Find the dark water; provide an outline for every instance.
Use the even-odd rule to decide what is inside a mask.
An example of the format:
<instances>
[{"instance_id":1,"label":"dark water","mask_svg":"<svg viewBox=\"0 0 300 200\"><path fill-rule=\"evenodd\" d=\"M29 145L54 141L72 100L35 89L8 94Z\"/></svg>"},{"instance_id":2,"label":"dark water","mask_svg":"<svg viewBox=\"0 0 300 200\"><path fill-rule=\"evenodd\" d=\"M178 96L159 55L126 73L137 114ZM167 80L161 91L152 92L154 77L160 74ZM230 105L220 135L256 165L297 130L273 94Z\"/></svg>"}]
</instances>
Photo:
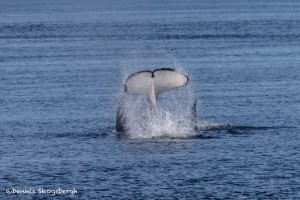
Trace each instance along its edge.
<instances>
[{"instance_id":1,"label":"dark water","mask_svg":"<svg viewBox=\"0 0 300 200\"><path fill-rule=\"evenodd\" d=\"M73 198L78 199L300 199L300 65L300 2L295 0L285 1L163 1L18 1L0 1L0 156L0 199L31 199L54 198L49 194L7 194L6 189L75 189L79 192L74 195L55 195L57 199ZM178 66L189 74L191 87L198 101L198 119L210 124L198 131L199 137L173 138L167 137L140 139L114 134L116 106L125 74L140 70L167 66Z\"/></svg>"}]
</instances>

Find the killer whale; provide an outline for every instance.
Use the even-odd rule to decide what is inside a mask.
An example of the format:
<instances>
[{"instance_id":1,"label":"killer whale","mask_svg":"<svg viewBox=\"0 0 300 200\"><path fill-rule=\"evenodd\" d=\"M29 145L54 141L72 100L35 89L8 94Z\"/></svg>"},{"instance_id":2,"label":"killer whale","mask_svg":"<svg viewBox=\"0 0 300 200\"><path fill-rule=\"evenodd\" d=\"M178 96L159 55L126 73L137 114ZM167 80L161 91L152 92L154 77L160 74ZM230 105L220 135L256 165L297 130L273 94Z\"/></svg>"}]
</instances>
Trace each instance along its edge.
<instances>
[{"instance_id":1,"label":"killer whale","mask_svg":"<svg viewBox=\"0 0 300 200\"><path fill-rule=\"evenodd\" d=\"M147 70L135 72L127 77L124 84L124 90L126 94L120 98L117 110L116 117L116 132L127 132L127 123L125 109L125 100L126 95L144 95L148 97L150 104L150 108L153 112L156 106L156 102L159 95L160 94L169 90L187 85L189 79L187 74L181 71L177 70L173 68L160 68L153 71ZM197 103L195 99L192 109L191 116L191 122L196 124L196 105Z\"/></svg>"}]
</instances>

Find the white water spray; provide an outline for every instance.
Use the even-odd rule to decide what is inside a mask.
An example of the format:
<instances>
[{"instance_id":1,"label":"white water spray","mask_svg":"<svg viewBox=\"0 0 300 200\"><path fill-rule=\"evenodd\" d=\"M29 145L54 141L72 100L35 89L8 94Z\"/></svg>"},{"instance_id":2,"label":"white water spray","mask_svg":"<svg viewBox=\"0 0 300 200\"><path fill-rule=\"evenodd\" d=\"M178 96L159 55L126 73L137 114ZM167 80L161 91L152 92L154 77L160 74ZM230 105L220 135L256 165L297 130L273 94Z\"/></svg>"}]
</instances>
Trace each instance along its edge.
<instances>
[{"instance_id":1,"label":"white water spray","mask_svg":"<svg viewBox=\"0 0 300 200\"><path fill-rule=\"evenodd\" d=\"M196 134L194 130L194 125L191 120L191 114L194 97L192 90L187 86L164 93L158 97L157 105L155 111L150 111L150 103L147 97L142 95L135 96L127 95L125 100L126 126L128 135L133 138L141 138L164 137L188 137L193 136Z\"/></svg>"}]
</instances>

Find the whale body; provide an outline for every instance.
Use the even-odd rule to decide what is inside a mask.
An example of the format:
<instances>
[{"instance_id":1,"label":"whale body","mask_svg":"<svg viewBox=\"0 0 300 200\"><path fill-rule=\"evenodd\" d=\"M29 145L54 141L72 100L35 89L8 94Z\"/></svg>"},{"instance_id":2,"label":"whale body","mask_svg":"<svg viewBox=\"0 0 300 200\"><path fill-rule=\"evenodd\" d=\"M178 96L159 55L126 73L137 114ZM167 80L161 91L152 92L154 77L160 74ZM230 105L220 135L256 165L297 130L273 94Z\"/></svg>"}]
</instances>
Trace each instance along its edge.
<instances>
[{"instance_id":1,"label":"whale body","mask_svg":"<svg viewBox=\"0 0 300 200\"><path fill-rule=\"evenodd\" d=\"M172 89L184 86L188 83L188 77L186 73L176 70L173 68L161 68L153 71L146 70L137 72L129 75L125 81L124 86L124 90L127 95L144 95L148 97L150 104L150 109L154 112L158 96L162 93ZM118 106L116 116L116 132L126 132L127 129L126 124L127 123L125 111L125 95L120 100ZM192 122L196 122L196 99L192 109L191 118Z\"/></svg>"}]
</instances>

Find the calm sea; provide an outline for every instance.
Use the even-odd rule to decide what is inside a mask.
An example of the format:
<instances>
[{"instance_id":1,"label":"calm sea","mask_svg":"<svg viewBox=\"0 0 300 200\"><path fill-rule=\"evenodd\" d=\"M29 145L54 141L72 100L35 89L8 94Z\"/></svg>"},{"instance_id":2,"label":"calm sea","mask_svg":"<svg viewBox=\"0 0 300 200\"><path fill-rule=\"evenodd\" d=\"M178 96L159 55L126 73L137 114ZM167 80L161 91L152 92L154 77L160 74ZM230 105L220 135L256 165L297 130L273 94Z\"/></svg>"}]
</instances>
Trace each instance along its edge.
<instances>
[{"instance_id":1,"label":"calm sea","mask_svg":"<svg viewBox=\"0 0 300 200\"><path fill-rule=\"evenodd\" d=\"M197 199L300 199L300 2L296 0L280 1L249 1L245 0L213 1L140 1L136 0L122 1L82 1L76 0L32 1L13 0L0 2L0 199ZM130 136L114 132L116 110L124 79L132 72L162 67L177 67L189 75L189 91L198 102L197 109L199 131L194 132L192 137L172 129L173 137L169 134L162 137L136 137L145 134L142 130ZM54 194L53 190L76 190L77 194ZM34 190L34 194L20 194L15 191ZM162 96L158 101L169 102L168 96ZM39 193L39 189L48 190L48 194ZM185 96L175 94L175 99ZM175 105L170 112L176 110ZM181 102L179 106L186 106Z\"/></svg>"}]
</instances>

